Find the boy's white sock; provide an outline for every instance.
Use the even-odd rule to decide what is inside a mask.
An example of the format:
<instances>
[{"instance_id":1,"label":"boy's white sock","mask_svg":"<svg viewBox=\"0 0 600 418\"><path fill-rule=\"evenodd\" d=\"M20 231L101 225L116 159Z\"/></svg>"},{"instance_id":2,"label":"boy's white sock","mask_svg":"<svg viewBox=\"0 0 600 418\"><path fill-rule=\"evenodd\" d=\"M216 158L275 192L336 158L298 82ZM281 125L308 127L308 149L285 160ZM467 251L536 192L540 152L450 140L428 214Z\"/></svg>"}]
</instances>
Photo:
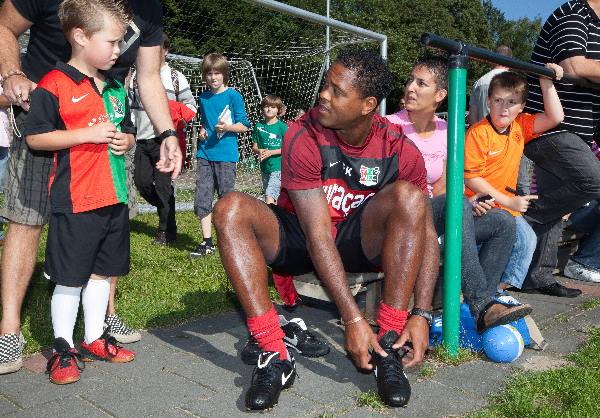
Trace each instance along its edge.
<instances>
[{"instance_id":1,"label":"boy's white sock","mask_svg":"<svg viewBox=\"0 0 600 418\"><path fill-rule=\"evenodd\" d=\"M70 347L74 347L73 340L73 332L77 316L79 305L81 291L81 287L72 287L56 285L51 301L51 314L54 333L54 338L63 338L69 343Z\"/></svg>"},{"instance_id":2,"label":"boy's white sock","mask_svg":"<svg viewBox=\"0 0 600 418\"><path fill-rule=\"evenodd\" d=\"M84 288L82 294L82 301L84 316L85 335L84 339L86 344L90 344L101 336L103 332L105 316L109 298L110 288L110 282L108 278L98 280L90 279Z\"/></svg>"}]
</instances>

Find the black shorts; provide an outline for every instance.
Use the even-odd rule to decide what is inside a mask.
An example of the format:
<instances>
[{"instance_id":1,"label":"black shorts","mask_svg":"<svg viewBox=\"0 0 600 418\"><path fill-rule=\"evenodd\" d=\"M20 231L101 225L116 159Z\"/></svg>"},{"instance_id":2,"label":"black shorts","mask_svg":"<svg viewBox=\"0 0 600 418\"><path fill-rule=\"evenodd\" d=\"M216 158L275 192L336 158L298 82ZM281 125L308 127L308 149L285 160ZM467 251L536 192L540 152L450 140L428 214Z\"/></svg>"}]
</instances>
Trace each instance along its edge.
<instances>
[{"instance_id":1,"label":"black shorts","mask_svg":"<svg viewBox=\"0 0 600 418\"><path fill-rule=\"evenodd\" d=\"M78 287L85 285L92 274L103 276L123 276L129 272L130 262L130 249L128 207L123 204L117 204L82 213L54 213L50 215L49 228L46 249L45 272L49 279L60 285Z\"/></svg>"},{"instance_id":2,"label":"black shorts","mask_svg":"<svg viewBox=\"0 0 600 418\"><path fill-rule=\"evenodd\" d=\"M269 265L276 273L284 275L299 275L308 273L315 270L306 246L306 239L296 215L279 206L271 204L269 206L278 219L280 234L280 249L274 261ZM377 260L369 260L365 255L362 248L360 231L362 213L367 204L363 204L358 208L345 220L336 225L337 233L335 240L335 244L339 252L344 268L346 272L360 272L379 271L381 263Z\"/></svg>"}]
</instances>

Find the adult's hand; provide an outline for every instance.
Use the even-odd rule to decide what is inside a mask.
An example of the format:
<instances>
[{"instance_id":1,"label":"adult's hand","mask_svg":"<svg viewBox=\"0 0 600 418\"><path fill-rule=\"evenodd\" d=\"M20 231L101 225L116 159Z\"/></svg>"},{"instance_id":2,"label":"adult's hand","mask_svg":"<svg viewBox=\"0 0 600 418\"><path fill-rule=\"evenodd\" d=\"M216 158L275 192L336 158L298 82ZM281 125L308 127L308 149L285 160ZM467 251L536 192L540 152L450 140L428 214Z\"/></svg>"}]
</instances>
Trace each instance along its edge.
<instances>
[{"instance_id":1,"label":"adult's hand","mask_svg":"<svg viewBox=\"0 0 600 418\"><path fill-rule=\"evenodd\" d=\"M346 349L350 354L356 366L361 369L372 370L373 366L371 363L371 355L369 351L370 348L379 353L382 357L386 357L387 354L378 343L377 337L366 320L363 319L358 322L350 324L345 328L345 345Z\"/></svg>"},{"instance_id":2,"label":"adult's hand","mask_svg":"<svg viewBox=\"0 0 600 418\"><path fill-rule=\"evenodd\" d=\"M4 94L11 104L21 106L25 111L29 111L30 105L30 98L31 92L36 88L36 84L24 76L20 75L13 75L4 80L2 85L4 90Z\"/></svg>"},{"instance_id":3,"label":"adult's hand","mask_svg":"<svg viewBox=\"0 0 600 418\"><path fill-rule=\"evenodd\" d=\"M412 344L412 348L409 348L403 359L403 363L405 367L413 367L423 362L424 355L429 343L429 325L426 319L420 316L416 315L409 318L402 333L397 341L393 346L394 350L403 347L409 340Z\"/></svg>"},{"instance_id":4,"label":"adult's hand","mask_svg":"<svg viewBox=\"0 0 600 418\"><path fill-rule=\"evenodd\" d=\"M182 153L179 145L178 140L174 135L163 140L160 147L160 158L155 167L160 171L165 173L172 172L171 178L174 179L180 174L182 161Z\"/></svg>"}]
</instances>

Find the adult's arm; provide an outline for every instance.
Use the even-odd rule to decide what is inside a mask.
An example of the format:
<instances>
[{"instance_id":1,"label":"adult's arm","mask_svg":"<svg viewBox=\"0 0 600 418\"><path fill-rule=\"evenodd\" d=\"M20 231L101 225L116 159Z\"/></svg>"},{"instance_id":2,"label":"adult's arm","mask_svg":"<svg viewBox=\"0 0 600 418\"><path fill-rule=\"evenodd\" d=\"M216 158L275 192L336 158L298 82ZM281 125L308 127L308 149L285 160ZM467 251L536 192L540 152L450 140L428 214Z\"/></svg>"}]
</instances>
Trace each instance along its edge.
<instances>
[{"instance_id":1,"label":"adult's arm","mask_svg":"<svg viewBox=\"0 0 600 418\"><path fill-rule=\"evenodd\" d=\"M0 9L0 74L8 74L21 69L19 54L19 50L18 37L30 28L33 23L23 17L16 9L13 4L13 0L5 0ZM35 88L35 84L24 76L18 75L14 75L3 81L4 93L11 104L22 106L25 110L29 110L29 102L30 92Z\"/></svg>"},{"instance_id":2,"label":"adult's arm","mask_svg":"<svg viewBox=\"0 0 600 418\"><path fill-rule=\"evenodd\" d=\"M341 315L343 322L363 316L351 293L341 259L331 234L332 223L322 187L312 189L300 190L288 190L289 195L296 212L300 225L305 235L307 247L316 272L329 291ZM352 356L357 366L364 369L368 369L372 367L369 363L369 346L384 356L386 355L379 345L376 337L365 320L361 320L346 327L346 347Z\"/></svg>"},{"instance_id":3,"label":"adult's arm","mask_svg":"<svg viewBox=\"0 0 600 418\"><path fill-rule=\"evenodd\" d=\"M136 62L137 79L139 95L145 111L146 111L152 124L157 132L163 132L170 129L174 130L167 98L165 90L160 77L161 56L160 55L160 46L152 46L150 47L140 47L137 55ZM163 140L160 150L160 159L156 167L163 172L172 172L172 179L176 178L179 174L181 170L181 166L182 156L177 137L174 135Z\"/></svg>"},{"instance_id":4,"label":"adult's arm","mask_svg":"<svg viewBox=\"0 0 600 418\"><path fill-rule=\"evenodd\" d=\"M577 76L585 78L595 83L600 83L600 61L589 59L583 56L573 56L560 61L559 64L564 70L565 74Z\"/></svg>"}]
</instances>

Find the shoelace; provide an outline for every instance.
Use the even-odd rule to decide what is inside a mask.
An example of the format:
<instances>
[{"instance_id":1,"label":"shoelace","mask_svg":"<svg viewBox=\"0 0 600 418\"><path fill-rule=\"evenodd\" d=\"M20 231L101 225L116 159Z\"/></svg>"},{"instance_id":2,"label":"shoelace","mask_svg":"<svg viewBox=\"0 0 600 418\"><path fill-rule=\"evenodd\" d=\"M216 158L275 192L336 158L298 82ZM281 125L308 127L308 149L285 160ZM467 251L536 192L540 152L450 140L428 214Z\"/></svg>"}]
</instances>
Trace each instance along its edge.
<instances>
[{"instance_id":1,"label":"shoelace","mask_svg":"<svg viewBox=\"0 0 600 418\"><path fill-rule=\"evenodd\" d=\"M115 357L118 353L119 351L122 347L118 345L118 344L117 340L113 337L109 335L109 332L111 328L110 324L104 331L100 338L104 340L104 346L106 351L110 357ZM114 351L114 355L109 348L109 347L114 347L115 353Z\"/></svg>"},{"instance_id":2,"label":"shoelace","mask_svg":"<svg viewBox=\"0 0 600 418\"><path fill-rule=\"evenodd\" d=\"M84 370L86 364L82 361L82 357L79 353L71 351L64 352L55 352L51 357L47 364L46 373L50 374L58 360L59 368L64 368L68 367L71 359L74 359L77 367L80 371Z\"/></svg>"},{"instance_id":3,"label":"shoelace","mask_svg":"<svg viewBox=\"0 0 600 418\"><path fill-rule=\"evenodd\" d=\"M272 387L274 382L280 382L281 369L283 365L280 360L276 363L270 362L265 368L261 368L255 367L252 377L252 386L256 386L263 387L268 389Z\"/></svg>"},{"instance_id":4,"label":"shoelace","mask_svg":"<svg viewBox=\"0 0 600 418\"><path fill-rule=\"evenodd\" d=\"M388 354L387 358L382 358L382 363L381 368L385 367L386 371L386 379L387 383L401 383L404 379L404 375L401 360L396 354L395 352L386 350Z\"/></svg>"}]
</instances>

